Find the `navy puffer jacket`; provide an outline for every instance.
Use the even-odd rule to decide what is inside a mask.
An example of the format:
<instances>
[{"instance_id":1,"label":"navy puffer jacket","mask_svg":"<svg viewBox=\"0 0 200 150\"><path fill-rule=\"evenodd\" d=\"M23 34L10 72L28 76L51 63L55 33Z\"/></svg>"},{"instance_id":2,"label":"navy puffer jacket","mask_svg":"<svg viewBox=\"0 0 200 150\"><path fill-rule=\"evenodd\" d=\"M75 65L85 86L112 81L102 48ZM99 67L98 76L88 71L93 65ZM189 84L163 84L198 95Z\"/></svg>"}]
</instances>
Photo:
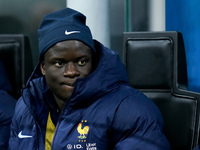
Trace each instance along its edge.
<instances>
[{"instance_id":1,"label":"navy puffer jacket","mask_svg":"<svg viewBox=\"0 0 200 150\"><path fill-rule=\"evenodd\" d=\"M163 133L163 122L162 117L157 107L147 97L137 90L129 86L127 76L126 70L117 53L103 46L99 42L95 41L95 47L100 57L99 64L95 71L85 78L78 79L71 97L65 105L60 115L52 143L51 150L111 150L134 150L138 149L145 150L170 150L168 142ZM49 110L46 105L44 95L47 88L45 77L38 75L38 69L36 69L26 87L23 91L22 96L17 103L16 110L13 119L11 137L9 144L9 148L12 150L16 150L16 148L20 150L45 150L45 134L46 122Z\"/></svg>"}]
</instances>

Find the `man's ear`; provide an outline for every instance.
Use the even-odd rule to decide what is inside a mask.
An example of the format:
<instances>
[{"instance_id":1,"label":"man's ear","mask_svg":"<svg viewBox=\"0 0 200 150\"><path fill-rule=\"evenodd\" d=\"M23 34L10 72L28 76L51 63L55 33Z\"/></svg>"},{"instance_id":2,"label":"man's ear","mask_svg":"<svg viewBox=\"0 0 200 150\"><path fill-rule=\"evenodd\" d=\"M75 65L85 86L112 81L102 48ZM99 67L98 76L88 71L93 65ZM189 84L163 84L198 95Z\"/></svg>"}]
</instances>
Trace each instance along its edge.
<instances>
[{"instance_id":1,"label":"man's ear","mask_svg":"<svg viewBox=\"0 0 200 150\"><path fill-rule=\"evenodd\" d=\"M46 74L44 61L43 60L40 64L41 72L44 76Z\"/></svg>"}]
</instances>

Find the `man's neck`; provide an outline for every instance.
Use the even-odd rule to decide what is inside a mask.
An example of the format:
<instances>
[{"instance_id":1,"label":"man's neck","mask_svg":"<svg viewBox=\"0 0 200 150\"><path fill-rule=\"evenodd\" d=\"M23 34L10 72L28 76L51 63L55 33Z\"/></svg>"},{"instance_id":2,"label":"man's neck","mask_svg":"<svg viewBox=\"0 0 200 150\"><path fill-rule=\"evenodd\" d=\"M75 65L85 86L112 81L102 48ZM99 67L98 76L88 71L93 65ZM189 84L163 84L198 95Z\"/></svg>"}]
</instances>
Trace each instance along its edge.
<instances>
[{"instance_id":1,"label":"man's neck","mask_svg":"<svg viewBox=\"0 0 200 150\"><path fill-rule=\"evenodd\" d=\"M62 100L55 97L55 101L57 105L57 107L59 110L61 112L65 104L66 103Z\"/></svg>"}]
</instances>

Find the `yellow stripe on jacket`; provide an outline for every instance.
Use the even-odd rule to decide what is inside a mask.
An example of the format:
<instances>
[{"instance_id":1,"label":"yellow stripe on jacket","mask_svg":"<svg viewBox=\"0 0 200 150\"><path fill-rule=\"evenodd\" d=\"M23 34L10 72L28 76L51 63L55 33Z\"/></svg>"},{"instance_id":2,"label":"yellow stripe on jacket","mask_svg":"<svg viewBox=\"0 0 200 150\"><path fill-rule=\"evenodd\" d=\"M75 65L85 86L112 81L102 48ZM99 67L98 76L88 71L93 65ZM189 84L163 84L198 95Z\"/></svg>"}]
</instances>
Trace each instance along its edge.
<instances>
[{"instance_id":1,"label":"yellow stripe on jacket","mask_svg":"<svg viewBox=\"0 0 200 150\"><path fill-rule=\"evenodd\" d=\"M47 123L46 129L45 142L45 146L46 150L51 150L51 146L54 134L55 130L55 126L52 121L51 119L50 112L49 113Z\"/></svg>"}]
</instances>

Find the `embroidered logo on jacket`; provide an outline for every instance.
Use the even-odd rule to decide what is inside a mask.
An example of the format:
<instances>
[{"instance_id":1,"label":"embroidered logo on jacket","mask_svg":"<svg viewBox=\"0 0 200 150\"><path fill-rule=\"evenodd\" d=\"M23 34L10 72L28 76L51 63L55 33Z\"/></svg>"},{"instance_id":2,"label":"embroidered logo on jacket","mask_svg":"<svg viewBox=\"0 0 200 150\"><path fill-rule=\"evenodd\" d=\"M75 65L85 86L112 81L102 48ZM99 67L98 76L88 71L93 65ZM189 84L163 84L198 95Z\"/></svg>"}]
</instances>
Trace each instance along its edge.
<instances>
[{"instance_id":1,"label":"embroidered logo on jacket","mask_svg":"<svg viewBox=\"0 0 200 150\"><path fill-rule=\"evenodd\" d=\"M82 121L82 123L79 123L77 129L77 130L80 135L77 137L80 139L86 139L87 138L86 135L88 134L89 130L89 126L83 126L83 122L85 121ZM87 122L86 119L85 122Z\"/></svg>"},{"instance_id":2,"label":"embroidered logo on jacket","mask_svg":"<svg viewBox=\"0 0 200 150\"><path fill-rule=\"evenodd\" d=\"M26 135L22 134L22 131L20 131L18 135L19 138L32 138L32 136L30 135Z\"/></svg>"}]
</instances>

